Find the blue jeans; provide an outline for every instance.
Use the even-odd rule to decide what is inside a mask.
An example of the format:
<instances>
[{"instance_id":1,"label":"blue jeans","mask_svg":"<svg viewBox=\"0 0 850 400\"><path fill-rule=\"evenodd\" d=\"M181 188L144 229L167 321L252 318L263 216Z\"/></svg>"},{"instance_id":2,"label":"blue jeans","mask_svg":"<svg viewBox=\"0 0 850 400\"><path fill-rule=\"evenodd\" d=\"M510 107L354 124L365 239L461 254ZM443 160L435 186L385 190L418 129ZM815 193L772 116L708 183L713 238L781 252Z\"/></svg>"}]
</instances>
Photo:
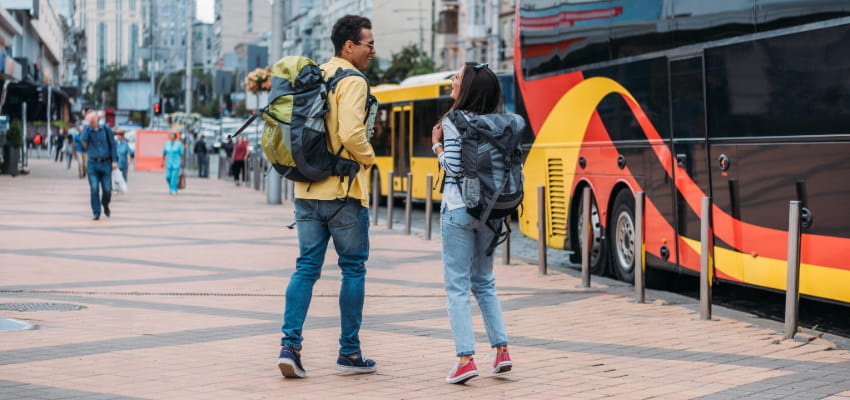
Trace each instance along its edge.
<instances>
[{"instance_id":1,"label":"blue jeans","mask_svg":"<svg viewBox=\"0 0 850 400\"><path fill-rule=\"evenodd\" d=\"M286 298L281 344L300 349L303 340L302 329L312 297L313 286L320 277L329 240L333 238L334 247L339 257L338 264L342 274L339 303L341 321L340 354L350 355L360 351L359 329L361 325L365 291L366 262L369 254L369 239L368 234L370 224L368 211L357 199L337 200L312 200L295 198L296 221L300 254L286 291ZM328 218L339 209L341 210L332 218Z\"/></svg>"},{"instance_id":2,"label":"blue jeans","mask_svg":"<svg viewBox=\"0 0 850 400\"><path fill-rule=\"evenodd\" d=\"M447 308L455 343L457 356L470 355L475 354L475 343L470 302L470 291L475 295L483 317L485 328L491 347L503 346L508 344L500 303L495 288L495 278L493 274L493 256L486 256L486 250L496 234L490 228L482 224L473 230L472 226L477 220L466 212L465 207L453 210L442 209L441 214L441 231L445 289L447 296Z\"/></svg>"},{"instance_id":3,"label":"blue jeans","mask_svg":"<svg viewBox=\"0 0 850 400\"><path fill-rule=\"evenodd\" d=\"M92 211L94 216L100 216L101 212L101 206L108 207L111 199L111 162L96 162L89 159L87 170L87 176L90 187L90 200ZM100 188L101 193L98 192Z\"/></svg>"},{"instance_id":4,"label":"blue jeans","mask_svg":"<svg viewBox=\"0 0 850 400\"><path fill-rule=\"evenodd\" d=\"M179 179L180 173L180 167L172 168L174 167L166 167L166 174L165 178L168 183L170 192L176 194L178 190Z\"/></svg>"},{"instance_id":5,"label":"blue jeans","mask_svg":"<svg viewBox=\"0 0 850 400\"><path fill-rule=\"evenodd\" d=\"M119 165L118 169L120 170L125 181L126 183L128 180L128 165Z\"/></svg>"}]
</instances>

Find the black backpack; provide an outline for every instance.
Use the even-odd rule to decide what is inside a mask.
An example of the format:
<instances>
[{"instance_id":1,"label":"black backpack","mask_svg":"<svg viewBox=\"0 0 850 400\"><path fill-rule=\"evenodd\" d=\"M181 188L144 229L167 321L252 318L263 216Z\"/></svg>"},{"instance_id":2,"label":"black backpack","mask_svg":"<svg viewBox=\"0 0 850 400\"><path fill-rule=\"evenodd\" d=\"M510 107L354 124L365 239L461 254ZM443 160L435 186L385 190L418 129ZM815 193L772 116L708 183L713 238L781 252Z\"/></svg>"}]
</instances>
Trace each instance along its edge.
<instances>
[{"instance_id":1,"label":"black backpack","mask_svg":"<svg viewBox=\"0 0 850 400\"><path fill-rule=\"evenodd\" d=\"M524 195L522 166L521 134L526 122L519 116L511 113L486 114L473 117L468 120L459 110L448 112L447 116L460 132L461 148L462 180L458 177L457 181L468 213L477 218L479 222L486 221L488 226L498 234L488 250L488 256L511 230L501 230L505 217L515 212L521 203Z\"/></svg>"}]
</instances>

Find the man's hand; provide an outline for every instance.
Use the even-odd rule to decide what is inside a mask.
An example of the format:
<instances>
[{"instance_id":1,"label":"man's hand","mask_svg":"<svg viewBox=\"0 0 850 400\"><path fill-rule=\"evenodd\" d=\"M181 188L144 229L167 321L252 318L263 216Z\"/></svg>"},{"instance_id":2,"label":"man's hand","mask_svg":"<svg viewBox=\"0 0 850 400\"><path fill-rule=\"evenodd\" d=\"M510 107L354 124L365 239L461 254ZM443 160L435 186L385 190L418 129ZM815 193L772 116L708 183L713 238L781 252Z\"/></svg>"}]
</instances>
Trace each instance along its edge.
<instances>
[{"instance_id":1,"label":"man's hand","mask_svg":"<svg viewBox=\"0 0 850 400\"><path fill-rule=\"evenodd\" d=\"M117 162L112 162L112 169L114 170L118 168L118 166Z\"/></svg>"}]
</instances>

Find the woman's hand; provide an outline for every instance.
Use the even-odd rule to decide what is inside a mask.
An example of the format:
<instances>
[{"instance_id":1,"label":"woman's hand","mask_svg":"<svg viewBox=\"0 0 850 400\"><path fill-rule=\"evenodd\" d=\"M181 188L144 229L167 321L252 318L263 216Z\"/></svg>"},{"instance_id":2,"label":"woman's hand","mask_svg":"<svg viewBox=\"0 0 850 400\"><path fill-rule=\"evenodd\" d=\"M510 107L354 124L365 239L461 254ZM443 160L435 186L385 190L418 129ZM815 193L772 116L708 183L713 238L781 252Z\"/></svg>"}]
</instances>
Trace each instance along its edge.
<instances>
[{"instance_id":1,"label":"woman's hand","mask_svg":"<svg viewBox=\"0 0 850 400\"><path fill-rule=\"evenodd\" d=\"M442 124L443 123L439 122L432 128L432 145L442 142L443 135L442 128Z\"/></svg>"}]
</instances>

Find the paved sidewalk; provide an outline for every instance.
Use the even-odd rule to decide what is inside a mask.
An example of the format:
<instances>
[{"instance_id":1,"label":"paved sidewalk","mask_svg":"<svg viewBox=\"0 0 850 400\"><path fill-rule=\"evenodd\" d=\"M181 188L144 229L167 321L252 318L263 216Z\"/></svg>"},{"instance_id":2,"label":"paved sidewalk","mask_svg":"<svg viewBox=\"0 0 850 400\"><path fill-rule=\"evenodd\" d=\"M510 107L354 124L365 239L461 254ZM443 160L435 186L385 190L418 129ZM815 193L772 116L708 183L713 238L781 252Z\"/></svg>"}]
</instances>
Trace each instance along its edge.
<instances>
[{"instance_id":1,"label":"paved sidewalk","mask_svg":"<svg viewBox=\"0 0 850 400\"><path fill-rule=\"evenodd\" d=\"M497 259L497 276L514 362L514 371L495 377L486 370L488 347L480 314L475 319L480 376L464 385L448 385L443 380L455 361L442 283L439 241L404 235L402 225L391 231L382 224L372 229L365 318L361 335L365 355L380 363L377 374L349 376L336 371L339 274L331 248L322 279L317 283L305 331L303 360L310 377L300 380L282 379L276 365L285 288L297 255L296 231L285 228L294 218L291 204L266 206L264 194L222 180L189 178L187 190L169 197L163 173L130 172L130 193L114 197L111 217L92 222L87 184L71 171L47 160L30 160L30 176L0 176L0 304L49 303L85 306L79 311L1 311L0 317L20 319L38 326L36 330L0 332L0 399L420 399L443 398L486 399L651 399L779 399L850 399L850 352L818 344L781 341L781 334L734 320L699 321L692 309L659 301L636 305L631 299L631 290L596 278L592 289L577 289L580 279L571 271L539 276L536 266L517 261L505 266Z\"/></svg>"}]
</instances>

